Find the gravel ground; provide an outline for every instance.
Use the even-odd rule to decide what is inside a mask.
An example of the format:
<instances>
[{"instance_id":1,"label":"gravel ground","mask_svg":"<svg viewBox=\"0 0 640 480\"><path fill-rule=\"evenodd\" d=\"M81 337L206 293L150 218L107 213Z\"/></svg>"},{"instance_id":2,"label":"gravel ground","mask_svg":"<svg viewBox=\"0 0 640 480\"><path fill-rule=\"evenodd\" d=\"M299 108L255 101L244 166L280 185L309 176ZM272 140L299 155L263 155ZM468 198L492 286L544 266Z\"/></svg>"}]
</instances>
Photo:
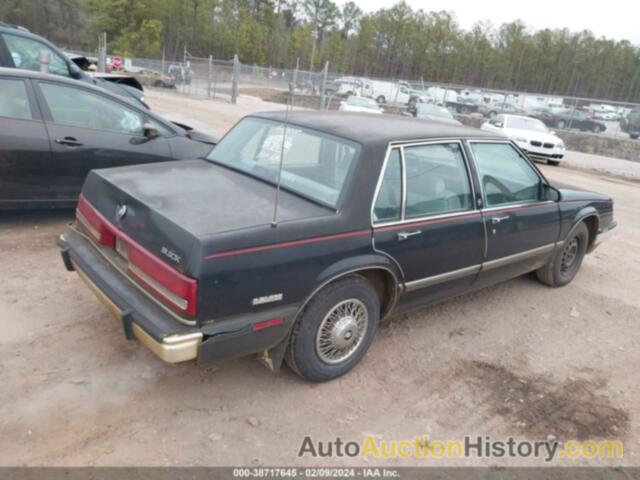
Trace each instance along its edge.
<instances>
[{"instance_id":1,"label":"gravel ground","mask_svg":"<svg viewBox=\"0 0 640 480\"><path fill-rule=\"evenodd\" d=\"M0 465L357 465L361 460L297 458L297 453L305 434L320 440L360 440L367 432L390 440L426 435L433 439L459 439L468 434L543 440L552 435L559 439L622 439L625 447L623 461L565 460L564 464L622 464L640 466L640 331L637 326L640 310L640 190L637 183L593 173L542 166L551 179L612 195L619 227L616 235L586 259L575 281L562 289L551 289L526 276L404 316L394 318L382 325L369 353L355 371L326 385L305 383L286 368L275 377L250 357L207 367L192 364L166 365L137 343L125 341L119 325L74 274L64 271L54 240L73 215L69 211L1 214L0 219L0 385ZM146 96L154 109L193 118L222 132L241 115L253 109L282 108L246 98L239 107L151 91ZM542 459L470 459L462 460L372 460L370 464L403 465L542 465Z\"/></svg>"}]
</instances>

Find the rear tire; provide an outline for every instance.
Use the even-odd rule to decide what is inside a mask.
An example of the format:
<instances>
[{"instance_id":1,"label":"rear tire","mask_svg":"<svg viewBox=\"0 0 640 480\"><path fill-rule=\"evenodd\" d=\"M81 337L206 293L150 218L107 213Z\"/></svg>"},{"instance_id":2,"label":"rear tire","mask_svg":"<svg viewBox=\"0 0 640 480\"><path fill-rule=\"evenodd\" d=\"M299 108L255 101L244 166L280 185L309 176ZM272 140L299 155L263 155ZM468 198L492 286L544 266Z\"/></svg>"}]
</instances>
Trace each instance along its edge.
<instances>
[{"instance_id":1,"label":"rear tire","mask_svg":"<svg viewBox=\"0 0 640 480\"><path fill-rule=\"evenodd\" d=\"M598 134L602 132L603 130L601 126L596 124L592 128L593 133Z\"/></svg>"},{"instance_id":2,"label":"rear tire","mask_svg":"<svg viewBox=\"0 0 640 480\"><path fill-rule=\"evenodd\" d=\"M382 105L386 103L386 98L382 95L381 95L376 98L376 102L380 105Z\"/></svg>"},{"instance_id":3,"label":"rear tire","mask_svg":"<svg viewBox=\"0 0 640 480\"><path fill-rule=\"evenodd\" d=\"M547 160L547 164L553 166L558 166L560 163L560 161L556 160Z\"/></svg>"},{"instance_id":4,"label":"rear tire","mask_svg":"<svg viewBox=\"0 0 640 480\"><path fill-rule=\"evenodd\" d=\"M365 278L358 275L353 275L336 281L321 289L308 303L300 314L294 325L285 359L290 368L299 375L314 382L321 382L336 378L346 373L354 367L366 353L375 335L380 315L380 301L373 287Z\"/></svg>"},{"instance_id":5,"label":"rear tire","mask_svg":"<svg viewBox=\"0 0 640 480\"><path fill-rule=\"evenodd\" d=\"M564 129L566 126L566 122L563 120L559 120L557 123L557 128L562 129Z\"/></svg>"},{"instance_id":6,"label":"rear tire","mask_svg":"<svg viewBox=\"0 0 640 480\"><path fill-rule=\"evenodd\" d=\"M548 263L535 272L539 281L551 287L560 287L566 285L571 282L576 275L580 267L587 249L589 238L588 228L583 221L578 226L563 243L560 249L556 252Z\"/></svg>"}]
</instances>

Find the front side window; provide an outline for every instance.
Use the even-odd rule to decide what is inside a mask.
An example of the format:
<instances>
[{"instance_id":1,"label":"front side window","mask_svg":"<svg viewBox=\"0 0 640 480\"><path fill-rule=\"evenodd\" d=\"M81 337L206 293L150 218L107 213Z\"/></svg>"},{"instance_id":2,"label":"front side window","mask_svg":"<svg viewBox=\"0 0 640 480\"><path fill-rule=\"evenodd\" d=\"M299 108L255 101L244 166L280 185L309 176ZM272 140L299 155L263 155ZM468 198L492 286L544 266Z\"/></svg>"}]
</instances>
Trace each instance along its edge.
<instances>
[{"instance_id":1,"label":"front side window","mask_svg":"<svg viewBox=\"0 0 640 480\"><path fill-rule=\"evenodd\" d=\"M374 221L379 222L396 221L401 219L402 193L402 175L401 158L398 148L392 150L389 156L374 206Z\"/></svg>"},{"instance_id":2,"label":"front side window","mask_svg":"<svg viewBox=\"0 0 640 480\"><path fill-rule=\"evenodd\" d=\"M0 117L4 117L28 120L32 119L32 114L28 97L24 81L20 80L6 79L0 79Z\"/></svg>"},{"instance_id":3,"label":"front side window","mask_svg":"<svg viewBox=\"0 0 640 480\"><path fill-rule=\"evenodd\" d=\"M484 205L490 207L520 203L525 203L539 201L541 180L529 163L509 144L471 143L471 148L473 152L478 170L484 195Z\"/></svg>"},{"instance_id":4,"label":"front side window","mask_svg":"<svg viewBox=\"0 0 640 480\"><path fill-rule=\"evenodd\" d=\"M40 52L47 52L50 58L49 69L49 73L70 77L68 65L55 50L41 42L36 40L15 35L7 34L2 34L13 61L15 68L36 71L40 71Z\"/></svg>"},{"instance_id":5,"label":"front side window","mask_svg":"<svg viewBox=\"0 0 640 480\"><path fill-rule=\"evenodd\" d=\"M97 129L132 135L143 135L143 118L141 114L118 103L102 96L79 88L74 88L48 83L39 83L46 101L54 123L79 127Z\"/></svg>"},{"instance_id":6,"label":"front side window","mask_svg":"<svg viewBox=\"0 0 640 480\"><path fill-rule=\"evenodd\" d=\"M208 156L208 160L230 167L274 184L280 179L282 187L319 203L336 209L359 154L360 148L356 143L317 131L289 124L285 126L282 122L256 118L248 118L243 120L228 133ZM281 162L283 170L279 174Z\"/></svg>"},{"instance_id":7,"label":"front side window","mask_svg":"<svg viewBox=\"0 0 640 480\"><path fill-rule=\"evenodd\" d=\"M408 219L454 212L470 209L472 205L472 195L469 179L460 145L456 143L404 147L404 152L406 175L406 195L405 218Z\"/></svg>"}]
</instances>

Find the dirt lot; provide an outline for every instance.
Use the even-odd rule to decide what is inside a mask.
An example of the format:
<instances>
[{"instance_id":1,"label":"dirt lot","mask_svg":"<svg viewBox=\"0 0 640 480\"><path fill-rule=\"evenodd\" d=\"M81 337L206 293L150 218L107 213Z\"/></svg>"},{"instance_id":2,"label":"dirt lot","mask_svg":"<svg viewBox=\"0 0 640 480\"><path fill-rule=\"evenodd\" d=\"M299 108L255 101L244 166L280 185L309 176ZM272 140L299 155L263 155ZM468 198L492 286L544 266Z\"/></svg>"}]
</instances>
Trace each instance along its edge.
<instances>
[{"instance_id":1,"label":"dirt lot","mask_svg":"<svg viewBox=\"0 0 640 480\"><path fill-rule=\"evenodd\" d=\"M640 294L640 189L637 183L561 168L542 168L551 179L610 194L616 202L615 214L620 224L616 235L586 259L576 281L562 289L549 289L527 276L408 315L395 318L382 325L370 352L356 369L341 379L320 386L302 381L287 369L274 377L251 357L204 368L195 364L165 365L139 344L125 341L120 327L76 276L65 271L55 245L56 238L73 212L5 214L0 216L0 427L0 465L250 465L357 464L356 460L296 458L304 435L320 440L359 440L368 432L391 440L426 435L433 439L459 439L468 434L545 440L549 434L563 440L596 438L624 440L624 465L640 465ZM248 108L270 108L259 102L242 108L151 92L147 97L154 109L189 116L224 132ZM389 465L495 464L499 461L475 458L467 460L394 460ZM542 460L499 460L500 464L542 464ZM565 462L585 465L586 459Z\"/></svg>"}]
</instances>

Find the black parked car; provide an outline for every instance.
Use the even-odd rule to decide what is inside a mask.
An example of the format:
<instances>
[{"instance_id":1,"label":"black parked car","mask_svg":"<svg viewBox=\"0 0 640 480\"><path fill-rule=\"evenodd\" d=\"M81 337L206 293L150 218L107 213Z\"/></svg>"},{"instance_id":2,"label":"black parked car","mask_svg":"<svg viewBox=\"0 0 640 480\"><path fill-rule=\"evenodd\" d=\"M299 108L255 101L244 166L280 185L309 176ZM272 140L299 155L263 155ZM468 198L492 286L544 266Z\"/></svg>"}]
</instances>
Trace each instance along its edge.
<instances>
[{"instance_id":1,"label":"black parked car","mask_svg":"<svg viewBox=\"0 0 640 480\"><path fill-rule=\"evenodd\" d=\"M284 357L295 372L316 382L341 376L359 362L371 344L381 318L534 271L544 284L559 287L573 280L585 256L614 228L612 199L596 193L555 188L510 140L477 130L402 117L337 112L280 112L247 116L228 132L207 159L91 171L78 204L77 222L58 239L66 268L77 271L121 321L127 338L138 338L165 361L208 360L257 353L264 364L277 371ZM274 209L278 179L281 185L276 213Z\"/></svg>"},{"instance_id":2,"label":"black parked car","mask_svg":"<svg viewBox=\"0 0 640 480\"><path fill-rule=\"evenodd\" d=\"M90 169L199 157L204 157L216 143L216 138L196 131L188 131L163 119L137 104L97 87L56 76L21 70L0 68L0 209L55 207L74 206L84 181Z\"/></svg>"},{"instance_id":3,"label":"black parked car","mask_svg":"<svg viewBox=\"0 0 640 480\"><path fill-rule=\"evenodd\" d=\"M559 129L572 128L595 133L600 133L606 131L606 125L602 122L594 119L591 114L577 109L568 109L554 112L549 111L538 115L530 115L544 122L547 126L554 127Z\"/></svg>"},{"instance_id":4,"label":"black parked car","mask_svg":"<svg viewBox=\"0 0 640 480\"><path fill-rule=\"evenodd\" d=\"M99 73L91 74L82 70L77 64L87 59L73 55L66 55L51 42L22 28L0 23L0 67L15 68L36 71L40 71L40 53L45 52L50 56L49 73L78 80L104 88L115 94L131 100L135 100L147 108L142 87L137 81L132 82L132 78L122 75L114 75Z\"/></svg>"}]
</instances>

